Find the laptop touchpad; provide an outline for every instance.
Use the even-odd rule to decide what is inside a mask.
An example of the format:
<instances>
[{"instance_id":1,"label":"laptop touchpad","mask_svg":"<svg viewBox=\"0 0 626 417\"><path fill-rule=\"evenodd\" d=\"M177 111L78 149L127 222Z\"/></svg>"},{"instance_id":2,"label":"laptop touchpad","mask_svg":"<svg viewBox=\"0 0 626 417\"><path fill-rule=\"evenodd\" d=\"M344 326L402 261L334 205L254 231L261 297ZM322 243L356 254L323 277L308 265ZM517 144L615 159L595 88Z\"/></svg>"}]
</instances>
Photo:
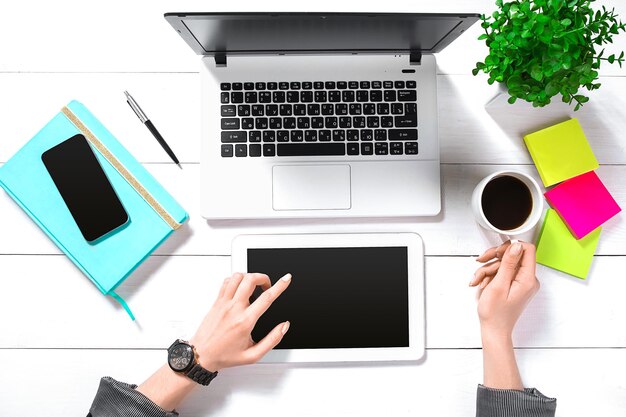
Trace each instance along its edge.
<instances>
[{"instance_id":1,"label":"laptop touchpad","mask_svg":"<svg viewBox=\"0 0 626 417\"><path fill-rule=\"evenodd\" d=\"M351 205L350 170L350 165L300 165L296 166L276 165L273 169L273 210L313 210L350 209Z\"/></svg>"}]
</instances>

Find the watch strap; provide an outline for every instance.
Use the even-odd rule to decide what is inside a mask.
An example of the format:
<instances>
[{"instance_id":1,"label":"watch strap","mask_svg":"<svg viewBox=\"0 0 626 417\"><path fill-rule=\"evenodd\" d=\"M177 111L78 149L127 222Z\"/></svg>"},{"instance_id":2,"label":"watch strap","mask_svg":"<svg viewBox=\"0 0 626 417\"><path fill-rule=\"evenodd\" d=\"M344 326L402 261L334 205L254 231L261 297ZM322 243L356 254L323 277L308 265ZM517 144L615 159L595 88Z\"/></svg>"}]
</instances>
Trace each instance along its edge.
<instances>
[{"instance_id":1,"label":"watch strap","mask_svg":"<svg viewBox=\"0 0 626 417\"><path fill-rule=\"evenodd\" d=\"M209 385L212 380L217 376L218 372L211 372L203 368L200 364L196 363L187 373L186 375L194 381L200 384L205 386Z\"/></svg>"}]
</instances>

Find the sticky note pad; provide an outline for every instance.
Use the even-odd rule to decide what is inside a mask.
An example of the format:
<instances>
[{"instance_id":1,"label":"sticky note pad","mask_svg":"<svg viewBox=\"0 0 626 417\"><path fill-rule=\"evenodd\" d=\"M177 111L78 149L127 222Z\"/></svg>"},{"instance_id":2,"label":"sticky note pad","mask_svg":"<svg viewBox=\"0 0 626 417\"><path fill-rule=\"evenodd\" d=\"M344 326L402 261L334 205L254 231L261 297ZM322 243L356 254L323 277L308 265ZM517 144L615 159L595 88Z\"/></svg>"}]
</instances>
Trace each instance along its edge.
<instances>
[{"instance_id":1,"label":"sticky note pad","mask_svg":"<svg viewBox=\"0 0 626 417\"><path fill-rule=\"evenodd\" d=\"M586 279L599 239L601 231L601 226L580 240L576 239L570 232L555 210L548 209L537 243L536 259L538 263L566 273L582 279Z\"/></svg>"},{"instance_id":2,"label":"sticky note pad","mask_svg":"<svg viewBox=\"0 0 626 417\"><path fill-rule=\"evenodd\" d=\"M598 162L591 148L577 119L569 120L525 136L524 140L544 184L547 187L598 168Z\"/></svg>"},{"instance_id":3,"label":"sticky note pad","mask_svg":"<svg viewBox=\"0 0 626 417\"><path fill-rule=\"evenodd\" d=\"M567 180L544 194L546 198L552 207L556 210L571 232L578 240L587 235L621 211L619 207L596 173L592 171Z\"/></svg>"}]
</instances>

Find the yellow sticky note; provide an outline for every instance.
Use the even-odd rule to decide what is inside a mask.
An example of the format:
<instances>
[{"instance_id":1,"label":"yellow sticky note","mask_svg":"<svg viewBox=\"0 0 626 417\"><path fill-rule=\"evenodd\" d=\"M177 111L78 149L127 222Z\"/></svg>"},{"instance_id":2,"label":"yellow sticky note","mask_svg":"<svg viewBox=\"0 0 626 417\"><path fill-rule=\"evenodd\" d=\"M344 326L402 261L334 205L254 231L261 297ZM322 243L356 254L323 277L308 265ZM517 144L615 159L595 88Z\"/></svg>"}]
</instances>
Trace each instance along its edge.
<instances>
[{"instance_id":1,"label":"yellow sticky note","mask_svg":"<svg viewBox=\"0 0 626 417\"><path fill-rule=\"evenodd\" d=\"M585 280L591 265L601 232L601 227L599 227L578 241L571 233L556 211L552 209L548 209L537 243L537 247L536 258L538 263L569 274Z\"/></svg>"},{"instance_id":2,"label":"yellow sticky note","mask_svg":"<svg viewBox=\"0 0 626 417\"><path fill-rule=\"evenodd\" d=\"M574 118L533 133L526 135L524 140L544 184L547 187L598 168L599 164L586 138L578 120Z\"/></svg>"}]
</instances>

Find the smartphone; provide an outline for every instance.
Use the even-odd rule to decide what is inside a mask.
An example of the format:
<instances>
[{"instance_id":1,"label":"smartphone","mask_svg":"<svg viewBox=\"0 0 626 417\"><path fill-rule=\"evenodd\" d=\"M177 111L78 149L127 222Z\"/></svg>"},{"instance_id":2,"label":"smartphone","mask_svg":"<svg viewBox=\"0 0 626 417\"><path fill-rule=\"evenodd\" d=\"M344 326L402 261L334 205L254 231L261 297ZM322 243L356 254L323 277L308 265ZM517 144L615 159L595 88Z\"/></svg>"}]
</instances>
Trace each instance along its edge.
<instances>
[{"instance_id":1,"label":"smartphone","mask_svg":"<svg viewBox=\"0 0 626 417\"><path fill-rule=\"evenodd\" d=\"M88 242L93 243L129 222L129 217L85 137L81 134L77 134L43 153L42 160L55 185L74 219L83 236Z\"/></svg>"}]
</instances>

